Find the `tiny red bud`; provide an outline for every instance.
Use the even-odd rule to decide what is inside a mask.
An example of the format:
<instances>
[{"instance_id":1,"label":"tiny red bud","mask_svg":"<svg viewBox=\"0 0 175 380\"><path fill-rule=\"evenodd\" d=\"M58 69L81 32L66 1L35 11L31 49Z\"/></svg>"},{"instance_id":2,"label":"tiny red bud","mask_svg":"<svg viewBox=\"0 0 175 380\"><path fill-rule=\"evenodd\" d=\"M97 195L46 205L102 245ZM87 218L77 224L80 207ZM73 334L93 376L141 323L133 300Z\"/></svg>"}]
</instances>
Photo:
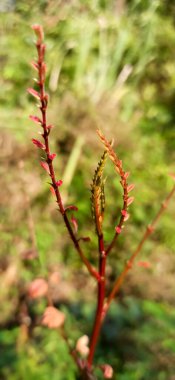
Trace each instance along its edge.
<instances>
[{"instance_id":1,"label":"tiny red bud","mask_svg":"<svg viewBox=\"0 0 175 380\"><path fill-rule=\"evenodd\" d=\"M49 154L48 157L50 160L55 160L53 159L57 156L56 155L54 152L53 154Z\"/></svg>"},{"instance_id":2,"label":"tiny red bud","mask_svg":"<svg viewBox=\"0 0 175 380\"><path fill-rule=\"evenodd\" d=\"M58 187L62 185L63 181L62 180L58 180L57 182L56 180L56 186Z\"/></svg>"},{"instance_id":3,"label":"tiny red bud","mask_svg":"<svg viewBox=\"0 0 175 380\"><path fill-rule=\"evenodd\" d=\"M119 234L120 234L122 230L120 226L116 226L118 227L115 227L116 233Z\"/></svg>"}]
</instances>

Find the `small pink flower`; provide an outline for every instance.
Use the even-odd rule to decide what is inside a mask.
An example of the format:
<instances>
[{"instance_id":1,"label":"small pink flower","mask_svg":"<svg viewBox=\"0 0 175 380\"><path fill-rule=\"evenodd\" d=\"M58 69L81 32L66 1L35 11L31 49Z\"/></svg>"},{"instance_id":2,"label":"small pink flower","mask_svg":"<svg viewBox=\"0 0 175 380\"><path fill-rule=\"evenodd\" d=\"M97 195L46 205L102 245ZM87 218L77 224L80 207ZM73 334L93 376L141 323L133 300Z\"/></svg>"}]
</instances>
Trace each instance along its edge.
<instances>
[{"instance_id":1,"label":"small pink flower","mask_svg":"<svg viewBox=\"0 0 175 380\"><path fill-rule=\"evenodd\" d=\"M89 337L87 335L83 335L83 336L79 338L76 344L76 351L80 353L82 356L87 357L89 353L89 346L88 348L89 341Z\"/></svg>"},{"instance_id":2,"label":"small pink flower","mask_svg":"<svg viewBox=\"0 0 175 380\"><path fill-rule=\"evenodd\" d=\"M49 328L58 328L62 326L64 324L65 320L65 314L54 307L52 306L50 306L45 309L45 310L42 321L42 324L48 327Z\"/></svg>"},{"instance_id":3,"label":"small pink flower","mask_svg":"<svg viewBox=\"0 0 175 380\"><path fill-rule=\"evenodd\" d=\"M34 299L42 297L46 295L48 291L48 286L47 282L43 279L42 278L38 278L31 282L28 289L28 294L30 298Z\"/></svg>"},{"instance_id":4,"label":"small pink flower","mask_svg":"<svg viewBox=\"0 0 175 380\"><path fill-rule=\"evenodd\" d=\"M105 364L101 366L101 368L103 372L104 378L107 379L111 379L113 376L113 369L110 365L106 364Z\"/></svg>"}]
</instances>

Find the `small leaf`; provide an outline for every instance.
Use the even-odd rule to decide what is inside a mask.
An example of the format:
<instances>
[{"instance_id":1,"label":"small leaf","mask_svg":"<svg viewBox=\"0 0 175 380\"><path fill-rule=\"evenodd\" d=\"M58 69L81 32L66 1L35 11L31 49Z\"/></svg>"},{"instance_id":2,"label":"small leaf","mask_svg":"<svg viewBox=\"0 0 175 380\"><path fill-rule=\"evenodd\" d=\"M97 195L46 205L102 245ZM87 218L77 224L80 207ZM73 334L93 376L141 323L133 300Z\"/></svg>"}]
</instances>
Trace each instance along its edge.
<instances>
[{"instance_id":1,"label":"small leaf","mask_svg":"<svg viewBox=\"0 0 175 380\"><path fill-rule=\"evenodd\" d=\"M37 72L39 67L37 62L33 61L32 60L31 64L33 68L34 68Z\"/></svg>"},{"instance_id":2,"label":"small leaf","mask_svg":"<svg viewBox=\"0 0 175 380\"><path fill-rule=\"evenodd\" d=\"M54 307L52 306L50 306L46 308L43 316L42 324L48 327L49 328L57 328L61 327L64 323L65 319L65 314L62 312L58 310Z\"/></svg>"},{"instance_id":3,"label":"small leaf","mask_svg":"<svg viewBox=\"0 0 175 380\"><path fill-rule=\"evenodd\" d=\"M55 191L52 185L50 188L50 190L53 196L54 195L55 197Z\"/></svg>"},{"instance_id":4,"label":"small leaf","mask_svg":"<svg viewBox=\"0 0 175 380\"><path fill-rule=\"evenodd\" d=\"M134 189L135 185L133 184L129 184L131 185L127 186L127 191L128 193Z\"/></svg>"},{"instance_id":5,"label":"small leaf","mask_svg":"<svg viewBox=\"0 0 175 380\"><path fill-rule=\"evenodd\" d=\"M71 206L67 206L65 210L68 211L69 210L78 211L78 207L77 207L73 205L69 205Z\"/></svg>"},{"instance_id":6,"label":"small leaf","mask_svg":"<svg viewBox=\"0 0 175 380\"><path fill-rule=\"evenodd\" d=\"M50 174L49 167L47 163L42 161L41 160L40 164L43 169L49 174Z\"/></svg>"},{"instance_id":7,"label":"small leaf","mask_svg":"<svg viewBox=\"0 0 175 380\"><path fill-rule=\"evenodd\" d=\"M127 179L129 177L130 173L131 172L125 172L123 176L124 179Z\"/></svg>"},{"instance_id":8,"label":"small leaf","mask_svg":"<svg viewBox=\"0 0 175 380\"><path fill-rule=\"evenodd\" d=\"M32 139L33 144L37 146L37 147L42 149L45 150L45 145L43 143L36 139Z\"/></svg>"},{"instance_id":9,"label":"small leaf","mask_svg":"<svg viewBox=\"0 0 175 380\"><path fill-rule=\"evenodd\" d=\"M87 242L91 241L90 237L81 237L77 240L79 241L84 240L82 241Z\"/></svg>"},{"instance_id":10,"label":"small leaf","mask_svg":"<svg viewBox=\"0 0 175 380\"><path fill-rule=\"evenodd\" d=\"M40 99L40 95L39 92L38 92L32 88L28 88L27 90L29 94L33 96L37 99Z\"/></svg>"},{"instance_id":11,"label":"small leaf","mask_svg":"<svg viewBox=\"0 0 175 380\"><path fill-rule=\"evenodd\" d=\"M134 197L131 197L127 199L127 205L128 207L131 203L132 205L133 200L134 202Z\"/></svg>"},{"instance_id":12,"label":"small leaf","mask_svg":"<svg viewBox=\"0 0 175 380\"><path fill-rule=\"evenodd\" d=\"M74 227L75 233L77 233L78 229L78 224L77 220L73 215L71 218L71 221Z\"/></svg>"},{"instance_id":13,"label":"small leaf","mask_svg":"<svg viewBox=\"0 0 175 380\"><path fill-rule=\"evenodd\" d=\"M54 160L55 156L56 158L56 153L52 153L54 154L49 154L48 157L50 160Z\"/></svg>"},{"instance_id":14,"label":"small leaf","mask_svg":"<svg viewBox=\"0 0 175 380\"><path fill-rule=\"evenodd\" d=\"M50 130L55 127L53 125L49 125L48 124L47 129Z\"/></svg>"},{"instance_id":15,"label":"small leaf","mask_svg":"<svg viewBox=\"0 0 175 380\"><path fill-rule=\"evenodd\" d=\"M42 124L42 121L39 117L32 115L29 116L30 119L38 124Z\"/></svg>"}]
</instances>

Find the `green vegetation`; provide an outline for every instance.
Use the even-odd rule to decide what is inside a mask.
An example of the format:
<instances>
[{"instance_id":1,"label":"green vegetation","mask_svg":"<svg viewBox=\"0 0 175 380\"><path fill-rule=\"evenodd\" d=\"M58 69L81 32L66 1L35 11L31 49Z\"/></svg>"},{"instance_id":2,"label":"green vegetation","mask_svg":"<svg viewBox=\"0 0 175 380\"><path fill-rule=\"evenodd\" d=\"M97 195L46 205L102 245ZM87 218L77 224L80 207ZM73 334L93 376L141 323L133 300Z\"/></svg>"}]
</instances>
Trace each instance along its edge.
<instances>
[{"instance_id":1,"label":"green vegetation","mask_svg":"<svg viewBox=\"0 0 175 380\"><path fill-rule=\"evenodd\" d=\"M58 176L64 180L63 191L68 204L76 204L80 210L77 215L80 233L91 238L91 242L86 244L86 253L92 263L96 263L96 243L90 208L90 186L94 170L102 152L96 133L97 126L103 130L107 138L115 140L114 147L135 184L135 200L131 208L131 215L124 232L110 258L108 289L114 278L121 270L125 261L136 246L146 226L152 219L172 185L172 179L167 175L174 172L175 146L175 30L174 26L175 4L162 0L122 0L28 1L18 0L12 5L5 0L0 14L1 46L0 56L2 71L0 94L0 155L1 165L0 210L1 214L0 231L1 238L0 257L1 288L0 339L1 354L0 359L0 379L5 380L44 380L50 377L54 380L76 380L76 370L65 345L58 333L40 326L41 318L45 305L44 301L30 301L26 296L27 286L32 279L42 276L50 277L53 272L59 272L59 285L54 291L55 304L67 314L67 327L72 345L83 333L89 335L95 308L93 295L95 287L70 243L46 182L46 177L38 164L39 154L33 147L30 141L35 133L34 126L27 116L33 113L34 103L25 90L31 86L32 69L29 64L34 54L33 38L30 26L34 23L41 23L45 30L47 49L47 83L50 96L49 119L55 125L51 140L58 157L56 165ZM114 368L116 380L173 380L175 359L174 306L175 237L174 226L175 200L172 200L169 208L162 218L155 232L145 246L139 259L151 261L151 269L141 268L136 264L128 276L117 300L112 306L103 329L96 356L97 363L110 363ZM114 235L111 226L117 225L116 216L120 208L121 190L112 168L107 164L108 185L106 197L105 240ZM23 259L28 255L34 253L36 248L40 258L29 261ZM28 312L31 318L25 321Z\"/></svg>"}]
</instances>

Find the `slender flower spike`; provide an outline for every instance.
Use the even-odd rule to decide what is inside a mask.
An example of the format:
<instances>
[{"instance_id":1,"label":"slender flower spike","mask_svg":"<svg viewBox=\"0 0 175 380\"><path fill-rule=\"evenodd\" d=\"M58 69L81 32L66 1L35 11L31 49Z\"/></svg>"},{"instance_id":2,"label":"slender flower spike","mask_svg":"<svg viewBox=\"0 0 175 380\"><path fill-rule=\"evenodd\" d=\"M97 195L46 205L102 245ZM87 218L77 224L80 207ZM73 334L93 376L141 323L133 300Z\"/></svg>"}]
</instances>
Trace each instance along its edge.
<instances>
[{"instance_id":1,"label":"slender flower spike","mask_svg":"<svg viewBox=\"0 0 175 380\"><path fill-rule=\"evenodd\" d=\"M52 306L50 306L46 308L43 316L42 324L48 327L49 328L56 329L54 328L59 328L64 324L65 320L65 314L62 312L58 310L54 307Z\"/></svg>"},{"instance_id":2,"label":"slender flower spike","mask_svg":"<svg viewBox=\"0 0 175 380\"><path fill-rule=\"evenodd\" d=\"M33 144L37 146L37 147L42 149L45 150L45 145L41 142L38 140L33 138L32 140Z\"/></svg>"}]
</instances>

